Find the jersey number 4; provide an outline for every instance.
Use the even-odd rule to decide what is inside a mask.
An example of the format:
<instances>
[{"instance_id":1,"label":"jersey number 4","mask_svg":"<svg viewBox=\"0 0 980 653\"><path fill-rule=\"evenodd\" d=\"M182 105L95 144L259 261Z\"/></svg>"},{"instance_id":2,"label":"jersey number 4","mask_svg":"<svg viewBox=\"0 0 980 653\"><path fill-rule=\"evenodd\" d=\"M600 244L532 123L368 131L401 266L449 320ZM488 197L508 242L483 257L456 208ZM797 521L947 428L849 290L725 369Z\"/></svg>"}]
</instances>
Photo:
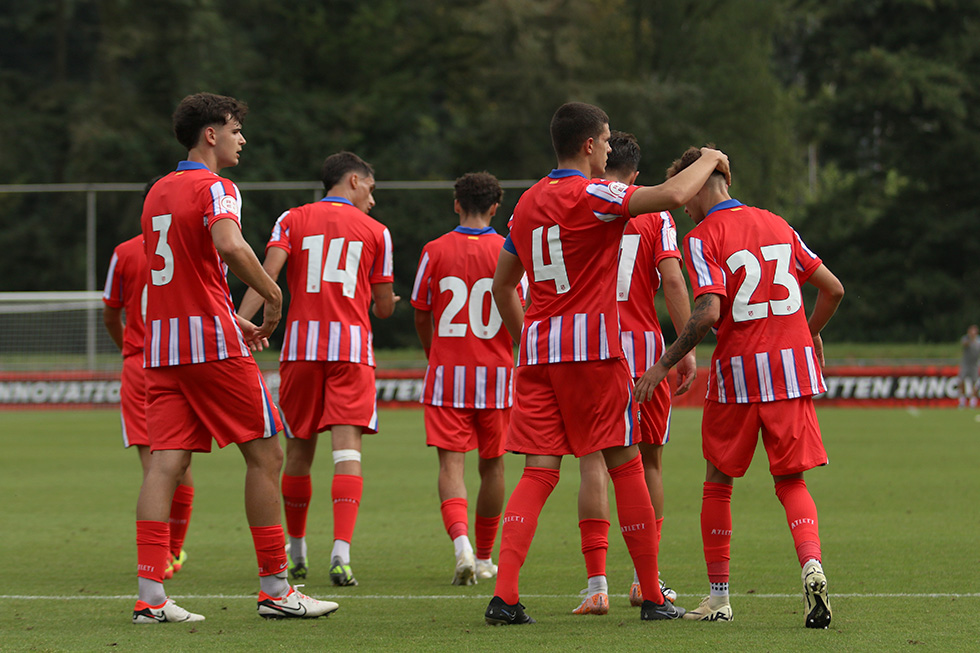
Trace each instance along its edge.
<instances>
[{"instance_id":1,"label":"jersey number 4","mask_svg":"<svg viewBox=\"0 0 980 653\"><path fill-rule=\"evenodd\" d=\"M468 289L465 281L459 277L449 276L439 280L439 292L452 292L451 298L440 316L438 327L438 337L465 337L468 328L480 339L492 339L499 331L502 324L502 319L492 297L489 303L490 309L488 318L485 322L483 318L486 299L491 294L492 278L482 278L473 283L472 288ZM452 322L465 306L467 310L468 322Z\"/></svg>"},{"instance_id":2,"label":"jersey number 4","mask_svg":"<svg viewBox=\"0 0 980 653\"><path fill-rule=\"evenodd\" d=\"M567 272L564 263L562 244L560 237L560 228L558 224L548 227L546 239L544 235L544 227L538 227L532 230L532 258L534 277L535 282L554 280L556 287L556 294L564 294L571 289ZM543 252L546 243L550 261L547 265L544 261Z\"/></svg>"},{"instance_id":3,"label":"jersey number 4","mask_svg":"<svg viewBox=\"0 0 980 653\"><path fill-rule=\"evenodd\" d=\"M792 259L792 247L788 244L775 244L761 247L762 258L766 261L776 261L771 285L781 286L787 290L787 297L783 299L771 299L765 302L751 302L752 297L762 280L762 265L756 255L745 249L736 252L729 256L726 262L732 274L744 268L745 276L732 302L732 317L735 322L742 322L767 318L771 309L773 315L782 316L793 314L802 307L802 295L797 279L789 270Z\"/></svg>"},{"instance_id":4,"label":"jersey number 4","mask_svg":"<svg viewBox=\"0 0 980 653\"><path fill-rule=\"evenodd\" d=\"M344 243L344 237L334 238L330 240L325 263L323 259L323 247L325 238L323 234L303 237L302 249L309 252L308 260L306 292L311 293L319 293L321 289L321 281L341 283L343 297L354 298L356 289L358 268L363 247L363 241L349 241L344 267L339 267Z\"/></svg>"}]
</instances>

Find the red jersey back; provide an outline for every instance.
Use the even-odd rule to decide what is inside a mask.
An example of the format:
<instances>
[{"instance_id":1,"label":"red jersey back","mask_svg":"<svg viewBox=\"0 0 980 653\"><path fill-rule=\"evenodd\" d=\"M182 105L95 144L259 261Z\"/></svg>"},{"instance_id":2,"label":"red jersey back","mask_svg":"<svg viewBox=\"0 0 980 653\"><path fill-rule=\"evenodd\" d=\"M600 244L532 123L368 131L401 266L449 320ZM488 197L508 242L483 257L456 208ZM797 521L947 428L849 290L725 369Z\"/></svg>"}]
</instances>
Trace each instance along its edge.
<instances>
[{"instance_id":1,"label":"red jersey back","mask_svg":"<svg viewBox=\"0 0 980 653\"><path fill-rule=\"evenodd\" d=\"M410 302L415 307L433 313L434 334L420 402L426 404L459 408L509 408L512 404L513 360L512 342L491 295L492 278L504 239L491 227L479 230L459 226L453 231L426 244L422 251Z\"/></svg>"},{"instance_id":2,"label":"red jersey back","mask_svg":"<svg viewBox=\"0 0 980 653\"><path fill-rule=\"evenodd\" d=\"M125 312L125 323L122 352L123 358L143 352L145 330L143 313L146 287L147 267L142 235L138 235L114 247L103 292L103 300L106 305L115 308L122 308Z\"/></svg>"},{"instance_id":3,"label":"red jersey back","mask_svg":"<svg viewBox=\"0 0 980 653\"><path fill-rule=\"evenodd\" d=\"M628 200L638 187L604 180L590 180L575 170L555 170L524 193L515 208L511 231L505 248L518 256L527 272L530 283L530 307L525 316L517 364L523 365L621 358L616 290L617 257L624 226L629 218Z\"/></svg>"},{"instance_id":4,"label":"red jersey back","mask_svg":"<svg viewBox=\"0 0 980 653\"><path fill-rule=\"evenodd\" d=\"M661 282L658 265L667 258L680 259L676 230L672 217L668 211L641 215L629 221L622 236L617 281L617 296L620 318L620 337L623 353L633 377L638 377L655 364L664 351L664 341L654 302L654 298Z\"/></svg>"},{"instance_id":5,"label":"red jersey back","mask_svg":"<svg viewBox=\"0 0 980 653\"><path fill-rule=\"evenodd\" d=\"M213 245L210 229L217 220L230 219L240 228L241 196L234 183L215 174L199 163L182 161L176 170L155 183L145 199L141 221L148 266L144 363L146 367L154 367L207 362L251 355L235 318L235 310L227 283L227 269Z\"/></svg>"},{"instance_id":6,"label":"red jersey back","mask_svg":"<svg viewBox=\"0 0 980 653\"><path fill-rule=\"evenodd\" d=\"M813 342L804 312L801 286L822 262L782 218L768 211L746 206L734 200L727 200L714 207L704 220L691 231L686 239L687 265L695 299L708 292L721 296L721 315L715 326L718 342L713 354L707 394L707 398L723 403L765 402L818 394L826 389L813 349Z\"/></svg>"},{"instance_id":7,"label":"red jersey back","mask_svg":"<svg viewBox=\"0 0 980 653\"><path fill-rule=\"evenodd\" d=\"M369 310L372 299L371 285L393 282L393 257L390 233L386 227L355 207L346 198L326 197L320 201L298 207L285 212L277 220L267 247L279 247L291 256L286 270L290 296L281 361L344 361L374 366L373 349Z\"/></svg>"}]
</instances>

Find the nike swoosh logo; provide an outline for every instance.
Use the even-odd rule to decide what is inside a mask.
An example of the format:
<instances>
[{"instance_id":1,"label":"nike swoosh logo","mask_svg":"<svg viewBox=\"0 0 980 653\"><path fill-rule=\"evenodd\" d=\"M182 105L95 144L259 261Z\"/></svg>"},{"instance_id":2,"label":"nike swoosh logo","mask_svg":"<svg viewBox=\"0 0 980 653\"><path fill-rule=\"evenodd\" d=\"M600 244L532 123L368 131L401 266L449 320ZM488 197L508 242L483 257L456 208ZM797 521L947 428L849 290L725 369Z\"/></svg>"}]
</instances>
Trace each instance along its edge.
<instances>
[{"instance_id":1,"label":"nike swoosh logo","mask_svg":"<svg viewBox=\"0 0 980 653\"><path fill-rule=\"evenodd\" d=\"M501 608L500 612L509 618L513 618L515 615L515 613L508 612L507 610Z\"/></svg>"},{"instance_id":2,"label":"nike swoosh logo","mask_svg":"<svg viewBox=\"0 0 980 653\"><path fill-rule=\"evenodd\" d=\"M295 608L288 606L280 605L273 603L266 603L267 607L271 607L284 613L293 614L299 616L303 616L307 614L306 606L300 604Z\"/></svg>"}]
</instances>

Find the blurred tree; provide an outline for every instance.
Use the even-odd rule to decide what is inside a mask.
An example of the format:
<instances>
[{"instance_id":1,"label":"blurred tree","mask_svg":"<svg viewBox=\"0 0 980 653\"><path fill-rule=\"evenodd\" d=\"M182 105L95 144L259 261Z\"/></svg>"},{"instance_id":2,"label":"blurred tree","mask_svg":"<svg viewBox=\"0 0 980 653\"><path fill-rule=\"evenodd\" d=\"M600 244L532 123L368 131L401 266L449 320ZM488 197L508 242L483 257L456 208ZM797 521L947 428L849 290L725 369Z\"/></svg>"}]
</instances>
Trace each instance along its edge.
<instances>
[{"instance_id":1,"label":"blurred tree","mask_svg":"<svg viewBox=\"0 0 980 653\"><path fill-rule=\"evenodd\" d=\"M806 212L807 240L842 278L848 290L846 309L831 325L833 337L850 340L949 340L975 321L980 297L980 239L975 238L980 190L972 176L980 166L980 113L977 82L980 64L980 3L966 0L906 0L899 2L836 0L832 2L805 2L794 37L807 110L800 131L813 141L820 165L817 191Z\"/></svg>"}]
</instances>

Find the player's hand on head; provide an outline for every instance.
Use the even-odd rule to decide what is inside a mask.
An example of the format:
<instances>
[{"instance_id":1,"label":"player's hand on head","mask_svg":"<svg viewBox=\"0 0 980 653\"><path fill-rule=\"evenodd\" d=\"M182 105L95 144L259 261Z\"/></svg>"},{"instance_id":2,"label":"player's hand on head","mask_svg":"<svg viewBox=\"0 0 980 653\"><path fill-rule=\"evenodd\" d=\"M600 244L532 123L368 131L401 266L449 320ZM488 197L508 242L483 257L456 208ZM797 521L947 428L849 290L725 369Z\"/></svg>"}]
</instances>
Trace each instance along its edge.
<instances>
[{"instance_id":1,"label":"player's hand on head","mask_svg":"<svg viewBox=\"0 0 980 653\"><path fill-rule=\"evenodd\" d=\"M701 150L702 156L708 155L717 158L716 170L725 176L726 182L730 187L731 183L731 174L729 161L727 155L716 149L706 147L702 147Z\"/></svg>"}]
</instances>

